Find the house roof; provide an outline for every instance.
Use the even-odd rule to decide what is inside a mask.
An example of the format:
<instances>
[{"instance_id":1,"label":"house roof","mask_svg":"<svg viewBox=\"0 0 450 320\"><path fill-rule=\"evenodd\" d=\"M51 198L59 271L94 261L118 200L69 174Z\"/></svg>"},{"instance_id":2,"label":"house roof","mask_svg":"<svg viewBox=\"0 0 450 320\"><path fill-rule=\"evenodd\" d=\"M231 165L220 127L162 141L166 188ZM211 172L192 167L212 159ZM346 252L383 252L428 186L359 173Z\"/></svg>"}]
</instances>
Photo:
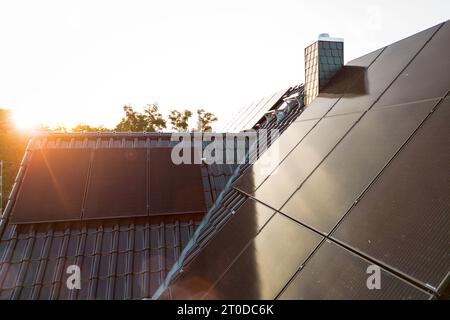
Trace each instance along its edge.
<instances>
[{"instance_id":1,"label":"house roof","mask_svg":"<svg viewBox=\"0 0 450 320\"><path fill-rule=\"evenodd\" d=\"M426 299L442 297L448 290L450 265L448 259L450 178L449 174L450 62L447 57L450 41L450 25L448 21L352 61L342 68L319 96L308 106L287 104L284 100L303 92L303 86L291 88L241 113L250 122L231 131L254 129L280 129L279 139L267 141L268 151L260 147L250 150L259 156L258 162L235 165L204 164L179 169L190 178L179 184L167 156L172 146L169 134L81 134L38 137L30 142L4 215L0 222L0 299L136 299L140 298L171 299L257 298L278 299L318 298L401 298ZM65 285L67 265L81 266L81 290L67 290ZM380 268L381 290L368 290L366 273L375 267ZM198 191L189 200L186 185ZM267 160L271 160L271 171L267 170ZM276 147L278 158L271 158Z\"/></svg>"},{"instance_id":2,"label":"house roof","mask_svg":"<svg viewBox=\"0 0 450 320\"><path fill-rule=\"evenodd\" d=\"M53 134L34 137L30 142L4 215L0 221L0 299L138 299L151 297L160 285L207 212L217 202L221 201L221 195L232 177L237 177L246 165L211 163L174 166L170 160L170 153L177 141L171 141L171 133L79 133L73 134ZM262 128L277 128L284 131L300 112L296 107L287 111L282 119L272 119L258 122ZM68 265L79 265L81 270L81 290L69 291L65 284L67 276L66 272ZM295 87L285 91L287 95L300 92L302 87ZM208 147L208 142L203 142L202 149Z\"/></svg>"},{"instance_id":3,"label":"house roof","mask_svg":"<svg viewBox=\"0 0 450 320\"><path fill-rule=\"evenodd\" d=\"M448 169L450 137L450 61L448 57L450 38L450 21L443 23L350 62L335 76L320 95L308 105L277 141L280 156L272 173L267 173L263 159L248 167L225 194L222 202L207 214L153 299L328 299L426 299L444 297L448 291L450 264L448 253L450 222L449 216L450 173ZM367 286L368 278L373 270L380 270L381 290L372 290Z\"/></svg>"}]
</instances>

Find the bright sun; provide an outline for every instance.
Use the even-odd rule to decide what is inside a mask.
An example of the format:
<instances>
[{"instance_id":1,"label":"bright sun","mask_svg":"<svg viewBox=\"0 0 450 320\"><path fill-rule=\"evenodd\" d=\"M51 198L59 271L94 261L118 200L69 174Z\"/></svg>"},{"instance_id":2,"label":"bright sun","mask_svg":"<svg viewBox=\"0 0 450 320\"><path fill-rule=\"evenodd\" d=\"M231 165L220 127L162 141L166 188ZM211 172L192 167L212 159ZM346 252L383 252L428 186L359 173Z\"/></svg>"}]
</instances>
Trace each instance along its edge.
<instances>
[{"instance_id":1,"label":"bright sun","mask_svg":"<svg viewBox=\"0 0 450 320\"><path fill-rule=\"evenodd\" d=\"M36 114L28 110L24 111L20 110L15 110L17 111L13 111L13 120L15 125L19 130L26 131L30 131L38 129L43 126L48 126L51 128L56 127L62 125L68 128L70 128L71 121L69 120L62 123L61 118L69 118L69 114L67 117L64 117L60 114L51 114L50 112L46 112L46 114Z\"/></svg>"},{"instance_id":2,"label":"bright sun","mask_svg":"<svg viewBox=\"0 0 450 320\"><path fill-rule=\"evenodd\" d=\"M13 119L16 127L21 130L32 130L37 128L39 124L39 122L37 118L32 114L28 114L19 112L13 112Z\"/></svg>"}]
</instances>

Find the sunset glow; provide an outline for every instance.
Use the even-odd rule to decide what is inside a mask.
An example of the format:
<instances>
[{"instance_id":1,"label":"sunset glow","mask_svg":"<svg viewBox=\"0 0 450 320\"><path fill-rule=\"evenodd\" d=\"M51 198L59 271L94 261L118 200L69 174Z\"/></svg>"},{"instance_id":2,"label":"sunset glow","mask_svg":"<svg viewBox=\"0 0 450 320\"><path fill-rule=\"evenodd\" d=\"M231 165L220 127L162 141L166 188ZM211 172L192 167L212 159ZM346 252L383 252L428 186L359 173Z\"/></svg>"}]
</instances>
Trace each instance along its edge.
<instances>
[{"instance_id":1,"label":"sunset glow","mask_svg":"<svg viewBox=\"0 0 450 320\"><path fill-rule=\"evenodd\" d=\"M303 49L316 40L319 33L328 32L332 36L345 38L345 62L447 19L450 11L450 2L439 0L416 2L413 7L409 1L389 1L385 0L356 2L350 0L313 2L309 1L208 1L204 0L182 1L54 1L0 1L0 8L0 107L12 110L18 128L31 128L39 124L72 126L81 123L113 127L122 118L122 105L129 104L139 110L148 103L159 102L162 114L167 115L170 109L195 109L200 107L215 114L219 119L215 126L218 130L241 108L265 96L303 82ZM402 12L404 16L415 17L398 23L396 12Z\"/></svg>"}]
</instances>

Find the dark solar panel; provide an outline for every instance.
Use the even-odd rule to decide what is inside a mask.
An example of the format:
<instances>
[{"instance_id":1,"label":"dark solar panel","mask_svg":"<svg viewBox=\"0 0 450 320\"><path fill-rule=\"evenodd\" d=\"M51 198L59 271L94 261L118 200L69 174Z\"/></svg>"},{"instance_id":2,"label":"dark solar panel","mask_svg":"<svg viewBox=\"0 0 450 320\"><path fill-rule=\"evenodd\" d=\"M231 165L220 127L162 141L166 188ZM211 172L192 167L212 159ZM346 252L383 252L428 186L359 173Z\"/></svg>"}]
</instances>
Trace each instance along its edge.
<instances>
[{"instance_id":1,"label":"dark solar panel","mask_svg":"<svg viewBox=\"0 0 450 320\"><path fill-rule=\"evenodd\" d=\"M244 130L248 130L252 128L259 120L263 118L265 113L275 106L278 102L288 90L286 89L264 98L250 105L242 110L234 116L228 125L223 128L227 132L238 132Z\"/></svg>"},{"instance_id":2,"label":"dark solar panel","mask_svg":"<svg viewBox=\"0 0 450 320\"><path fill-rule=\"evenodd\" d=\"M446 100L426 121L412 139L386 168L383 173L368 190L359 202L348 214L332 236L388 265L436 289L450 270L450 262L448 254L450 239L450 173L449 169L450 159L450 101Z\"/></svg>"},{"instance_id":3,"label":"dark solar panel","mask_svg":"<svg viewBox=\"0 0 450 320\"><path fill-rule=\"evenodd\" d=\"M317 122L319 120L312 120L310 121L294 122L289 127L270 149L263 153L263 154L254 165L249 167L235 185L239 189L248 193L252 193L267 177L279 164L286 156L305 136L313 127Z\"/></svg>"},{"instance_id":4,"label":"dark solar panel","mask_svg":"<svg viewBox=\"0 0 450 320\"><path fill-rule=\"evenodd\" d=\"M331 117L323 119L306 137L293 151L269 178L254 192L254 196L259 200L277 209L281 207L314 169L324 158L357 120L362 115L358 114L353 114L336 117Z\"/></svg>"},{"instance_id":5,"label":"dark solar panel","mask_svg":"<svg viewBox=\"0 0 450 320\"><path fill-rule=\"evenodd\" d=\"M246 106L240 110L233 117L225 127L223 132L232 132L239 131L239 129L242 123L249 113L256 108L261 104L266 102L268 98L263 98L263 99L253 102L249 105Z\"/></svg>"},{"instance_id":6,"label":"dark solar panel","mask_svg":"<svg viewBox=\"0 0 450 320\"><path fill-rule=\"evenodd\" d=\"M242 115L238 117L237 122L234 128L235 128L234 131L240 131L245 129L249 129L256 123L254 123L248 127L247 126L249 122L254 116L257 113L261 110L266 110L263 112L266 112L269 107L268 102L272 99L273 95L266 97L261 100L256 104L255 104L248 109L246 114L242 114Z\"/></svg>"},{"instance_id":7,"label":"dark solar panel","mask_svg":"<svg viewBox=\"0 0 450 320\"><path fill-rule=\"evenodd\" d=\"M248 119L245 120L242 125L241 130L251 129L258 121L264 117L265 113L274 107L276 103L280 100L287 91L288 90L284 90L276 93L268 99L267 100L264 104L262 104L257 108L249 115Z\"/></svg>"},{"instance_id":8,"label":"dark solar panel","mask_svg":"<svg viewBox=\"0 0 450 320\"><path fill-rule=\"evenodd\" d=\"M80 219L83 199L87 177L91 151L84 149L37 149L32 152L32 157L27 169L14 207L12 212L11 223L24 223L69 220Z\"/></svg>"},{"instance_id":9,"label":"dark solar panel","mask_svg":"<svg viewBox=\"0 0 450 320\"><path fill-rule=\"evenodd\" d=\"M320 242L322 237L283 216L277 213L242 253L218 282L210 291L206 297L208 299L274 299Z\"/></svg>"},{"instance_id":10,"label":"dark solar panel","mask_svg":"<svg viewBox=\"0 0 450 320\"><path fill-rule=\"evenodd\" d=\"M316 97L311 103L306 106L304 111L298 117L297 121L302 121L315 119L319 119L325 115L333 106L340 98L341 94L336 95L328 96L320 96ZM348 79L349 82L354 80Z\"/></svg>"},{"instance_id":11,"label":"dark solar panel","mask_svg":"<svg viewBox=\"0 0 450 320\"><path fill-rule=\"evenodd\" d=\"M382 106L397 104L426 99L443 97L449 89L450 85L450 61L449 57L450 47L450 22L447 22L436 34L419 54L405 70L396 81L381 98L377 105Z\"/></svg>"},{"instance_id":12,"label":"dark solar panel","mask_svg":"<svg viewBox=\"0 0 450 320\"><path fill-rule=\"evenodd\" d=\"M376 60L386 47L384 47L369 53L365 55L355 59L347 63L346 66L366 67L366 68L370 66Z\"/></svg>"},{"instance_id":13,"label":"dark solar panel","mask_svg":"<svg viewBox=\"0 0 450 320\"><path fill-rule=\"evenodd\" d=\"M106 218L126 216L143 216L147 215L147 181L146 177L147 167L147 149L119 149L101 149L95 150L86 202L86 206L83 218L87 219L96 218Z\"/></svg>"},{"instance_id":14,"label":"dark solar panel","mask_svg":"<svg viewBox=\"0 0 450 320\"><path fill-rule=\"evenodd\" d=\"M333 299L371 300L380 299L386 300L393 299L429 299L430 295L422 291L380 268L380 289L369 289L367 285L367 279L374 273L371 270L367 271L371 263L343 248L326 240L321 246L313 255L302 269L288 286L280 297L281 300L306 299Z\"/></svg>"},{"instance_id":15,"label":"dark solar panel","mask_svg":"<svg viewBox=\"0 0 450 320\"><path fill-rule=\"evenodd\" d=\"M334 115L352 112L365 111L371 106L388 87L391 83L408 64L411 60L440 27L435 26L406 39L391 45L385 49L371 66L367 70L367 84L370 89L367 93L362 95L346 94L335 106L328 115Z\"/></svg>"},{"instance_id":16,"label":"dark solar panel","mask_svg":"<svg viewBox=\"0 0 450 320\"><path fill-rule=\"evenodd\" d=\"M178 299L185 299L200 298L214 283L244 248L257 234L274 213L274 211L263 205L249 199L233 215L221 230L215 237L208 241L208 244L172 285L174 292L173 298Z\"/></svg>"},{"instance_id":17,"label":"dark solar panel","mask_svg":"<svg viewBox=\"0 0 450 320\"><path fill-rule=\"evenodd\" d=\"M201 172L201 165L195 164L185 164L175 165L172 161L171 156L172 148L155 148L150 150L149 187L149 200L150 214L182 213L197 212L206 212Z\"/></svg>"},{"instance_id":18,"label":"dark solar panel","mask_svg":"<svg viewBox=\"0 0 450 320\"><path fill-rule=\"evenodd\" d=\"M399 107L383 109L379 111L370 111L364 116L330 155L318 168L282 209L286 214L323 232L328 233L351 206L358 197L425 118L436 103L435 101L429 101Z\"/></svg>"}]
</instances>

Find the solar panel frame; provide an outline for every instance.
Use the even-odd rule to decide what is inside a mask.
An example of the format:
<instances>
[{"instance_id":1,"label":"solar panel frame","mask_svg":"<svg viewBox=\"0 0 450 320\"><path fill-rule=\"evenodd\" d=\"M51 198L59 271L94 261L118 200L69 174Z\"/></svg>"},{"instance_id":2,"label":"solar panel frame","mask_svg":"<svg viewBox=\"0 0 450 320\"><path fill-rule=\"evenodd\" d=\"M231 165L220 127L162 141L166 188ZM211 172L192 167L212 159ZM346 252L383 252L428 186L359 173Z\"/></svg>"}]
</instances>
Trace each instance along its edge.
<instances>
[{"instance_id":1,"label":"solar panel frame","mask_svg":"<svg viewBox=\"0 0 450 320\"><path fill-rule=\"evenodd\" d=\"M376 111L369 111L362 118L348 133L345 137L292 196L286 204L281 208L282 212L320 232L328 234L372 181L419 126L436 104L436 101L427 101L400 106L395 108L386 108Z\"/></svg>"},{"instance_id":2,"label":"solar panel frame","mask_svg":"<svg viewBox=\"0 0 450 320\"><path fill-rule=\"evenodd\" d=\"M203 183L200 164L185 164L175 165L172 161L171 156L172 148L155 148L150 149L149 162L149 172L148 176L149 182L149 187L148 191L149 199L149 215L172 214L206 212L206 202L204 198Z\"/></svg>"},{"instance_id":3,"label":"solar panel frame","mask_svg":"<svg viewBox=\"0 0 450 320\"><path fill-rule=\"evenodd\" d=\"M439 30L418 55L414 59L411 63L399 76L389 89L383 95L373 108L400 104L429 99L443 98L449 89L450 77L450 60L447 55L450 50L450 22L446 22Z\"/></svg>"},{"instance_id":4,"label":"solar panel frame","mask_svg":"<svg viewBox=\"0 0 450 320\"><path fill-rule=\"evenodd\" d=\"M440 28L442 25L437 25L387 47L367 70L367 77L366 81L370 89L364 94L359 95L349 94L344 95L327 115L335 115L353 112L361 112L368 109L377 101L380 96L409 64L414 57L419 53Z\"/></svg>"},{"instance_id":5,"label":"solar panel frame","mask_svg":"<svg viewBox=\"0 0 450 320\"><path fill-rule=\"evenodd\" d=\"M309 300L313 299L326 300L397 300L399 299L416 300L420 299L425 300L431 299L431 295L400 278L392 274L381 267L353 253L331 241L325 240L321 245L313 254L302 268L287 286L283 292L279 297L280 300ZM377 267L380 272L380 289L369 289L367 285L368 278L374 273L368 271L370 267Z\"/></svg>"},{"instance_id":6,"label":"solar panel frame","mask_svg":"<svg viewBox=\"0 0 450 320\"><path fill-rule=\"evenodd\" d=\"M336 239L347 244L359 252L372 258L389 267L412 277L419 283L438 292L448 277L450 266L448 259L448 250L450 223L449 217L450 190L448 190L450 177L447 170L450 157L450 150L443 152L448 145L450 134L448 124L450 117L450 100L446 99L429 117L405 146L388 165L343 219L331 236Z\"/></svg>"},{"instance_id":7,"label":"solar panel frame","mask_svg":"<svg viewBox=\"0 0 450 320\"><path fill-rule=\"evenodd\" d=\"M228 269L226 273L222 276L203 298L208 299L275 299L284 287L319 244L324 238L277 212L273 217Z\"/></svg>"},{"instance_id":8,"label":"solar panel frame","mask_svg":"<svg viewBox=\"0 0 450 320\"><path fill-rule=\"evenodd\" d=\"M85 206L83 212L83 219L94 219L147 216L148 215L147 182L146 174L148 170L147 160L149 151L145 148L101 148L94 151L88 189L86 196Z\"/></svg>"},{"instance_id":9,"label":"solar panel frame","mask_svg":"<svg viewBox=\"0 0 450 320\"><path fill-rule=\"evenodd\" d=\"M282 163L278 166L277 170L264 181L251 195L262 202L278 210L291 196L303 182L323 160L361 116L361 113L352 114L326 118L320 121L297 146Z\"/></svg>"},{"instance_id":10,"label":"solar panel frame","mask_svg":"<svg viewBox=\"0 0 450 320\"><path fill-rule=\"evenodd\" d=\"M294 122L289 127L274 143L278 145L278 153L273 155L271 150L267 150L255 163L246 170L236 182L234 186L239 189L247 193L252 194L267 178L269 174L275 170L278 166L303 138L308 134L315 124L317 124L318 120L309 120L311 121ZM276 147L273 144L272 148Z\"/></svg>"},{"instance_id":11,"label":"solar panel frame","mask_svg":"<svg viewBox=\"0 0 450 320\"><path fill-rule=\"evenodd\" d=\"M91 150L87 149L43 149L37 148L32 151L31 156L26 168L9 221L14 224L77 220L81 219L81 215L84 195L87 182L88 172L91 154Z\"/></svg>"}]
</instances>

